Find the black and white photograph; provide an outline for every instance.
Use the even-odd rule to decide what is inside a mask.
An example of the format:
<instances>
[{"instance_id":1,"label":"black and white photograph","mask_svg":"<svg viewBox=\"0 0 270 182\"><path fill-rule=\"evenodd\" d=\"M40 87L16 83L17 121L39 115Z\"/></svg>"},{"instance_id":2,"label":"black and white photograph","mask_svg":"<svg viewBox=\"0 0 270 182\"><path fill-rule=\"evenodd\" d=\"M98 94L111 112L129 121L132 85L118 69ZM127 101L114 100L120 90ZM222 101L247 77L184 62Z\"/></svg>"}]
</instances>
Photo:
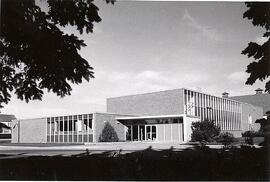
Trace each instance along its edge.
<instances>
[{"instance_id":1,"label":"black and white photograph","mask_svg":"<svg viewBox=\"0 0 270 182\"><path fill-rule=\"evenodd\" d=\"M270 181L270 2L264 1L167 1L103 0L0 0L0 181L167 181Z\"/></svg>"}]
</instances>

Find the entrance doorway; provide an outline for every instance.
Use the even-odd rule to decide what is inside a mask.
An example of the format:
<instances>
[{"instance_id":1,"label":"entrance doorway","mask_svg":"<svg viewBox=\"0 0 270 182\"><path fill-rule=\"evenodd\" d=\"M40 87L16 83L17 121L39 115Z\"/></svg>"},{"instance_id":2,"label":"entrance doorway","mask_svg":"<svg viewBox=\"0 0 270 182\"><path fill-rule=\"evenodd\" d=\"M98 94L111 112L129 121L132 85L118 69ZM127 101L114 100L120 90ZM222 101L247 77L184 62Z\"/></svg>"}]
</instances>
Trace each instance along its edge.
<instances>
[{"instance_id":1,"label":"entrance doorway","mask_svg":"<svg viewBox=\"0 0 270 182\"><path fill-rule=\"evenodd\" d=\"M126 140L129 141L148 141L157 140L157 132L156 125L143 125L137 124L139 125L128 125L127 127L126 136Z\"/></svg>"}]
</instances>

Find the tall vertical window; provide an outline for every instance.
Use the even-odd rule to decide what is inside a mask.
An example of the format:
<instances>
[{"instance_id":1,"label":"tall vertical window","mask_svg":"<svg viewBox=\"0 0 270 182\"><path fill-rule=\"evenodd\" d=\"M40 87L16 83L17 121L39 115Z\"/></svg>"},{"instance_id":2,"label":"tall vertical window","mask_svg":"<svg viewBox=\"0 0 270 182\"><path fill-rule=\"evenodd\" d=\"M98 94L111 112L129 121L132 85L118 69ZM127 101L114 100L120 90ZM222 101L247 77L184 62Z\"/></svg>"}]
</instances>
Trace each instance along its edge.
<instances>
[{"instance_id":1,"label":"tall vertical window","mask_svg":"<svg viewBox=\"0 0 270 182\"><path fill-rule=\"evenodd\" d=\"M203 120L209 119L210 120L214 120L216 125L220 126L222 130L240 130L241 128L241 103L225 98L217 97L206 94L201 93L185 89L184 90L184 113L188 115L198 116L199 117Z\"/></svg>"}]
</instances>

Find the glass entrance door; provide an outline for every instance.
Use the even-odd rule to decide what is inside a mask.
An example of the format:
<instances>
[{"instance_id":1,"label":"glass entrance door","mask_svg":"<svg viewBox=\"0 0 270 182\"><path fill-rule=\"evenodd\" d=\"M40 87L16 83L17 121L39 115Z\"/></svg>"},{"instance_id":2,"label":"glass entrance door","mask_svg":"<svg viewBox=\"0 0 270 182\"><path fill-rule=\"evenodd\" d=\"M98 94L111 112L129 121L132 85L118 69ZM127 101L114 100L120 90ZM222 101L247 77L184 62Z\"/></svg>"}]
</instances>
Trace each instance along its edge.
<instances>
[{"instance_id":1,"label":"glass entrance door","mask_svg":"<svg viewBox=\"0 0 270 182\"><path fill-rule=\"evenodd\" d=\"M154 125L146 125L145 128L146 126L145 132L146 132L145 136L146 134L146 140L149 140L147 141L152 140L150 141L156 140L157 136L156 130L156 126Z\"/></svg>"}]
</instances>

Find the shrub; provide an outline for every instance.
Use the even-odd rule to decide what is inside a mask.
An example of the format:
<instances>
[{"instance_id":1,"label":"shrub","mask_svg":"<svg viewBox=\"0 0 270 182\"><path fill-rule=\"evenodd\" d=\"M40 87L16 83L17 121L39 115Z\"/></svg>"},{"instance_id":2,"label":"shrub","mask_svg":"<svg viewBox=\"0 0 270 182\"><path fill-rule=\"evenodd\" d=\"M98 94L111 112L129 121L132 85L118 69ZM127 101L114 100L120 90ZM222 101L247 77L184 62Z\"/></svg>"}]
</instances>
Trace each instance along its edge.
<instances>
[{"instance_id":1,"label":"shrub","mask_svg":"<svg viewBox=\"0 0 270 182\"><path fill-rule=\"evenodd\" d=\"M115 130L111 125L110 123L106 122L105 126L104 127L100 136L99 137L99 142L118 142L119 140L117 134Z\"/></svg>"},{"instance_id":2,"label":"shrub","mask_svg":"<svg viewBox=\"0 0 270 182\"><path fill-rule=\"evenodd\" d=\"M253 145L254 144L253 139L256 135L256 132L254 131L247 131L243 133L242 132L242 137L245 137L245 142L246 144Z\"/></svg>"},{"instance_id":3,"label":"shrub","mask_svg":"<svg viewBox=\"0 0 270 182\"><path fill-rule=\"evenodd\" d=\"M232 134L228 132L224 132L226 133L222 133L217 137L217 141L220 142L226 147L228 146L235 141L235 139L233 135L234 134Z\"/></svg>"},{"instance_id":4,"label":"shrub","mask_svg":"<svg viewBox=\"0 0 270 182\"><path fill-rule=\"evenodd\" d=\"M253 137L251 138L255 137L259 137L263 136L263 133L259 131L255 131L249 130L251 131L244 131L246 132L242 133L242 137Z\"/></svg>"},{"instance_id":5,"label":"shrub","mask_svg":"<svg viewBox=\"0 0 270 182\"><path fill-rule=\"evenodd\" d=\"M242 132L242 137L245 137L245 143L247 144L252 145L254 144L253 139L255 137L260 137L264 136L262 131L255 131L249 130L251 131L247 131L243 133Z\"/></svg>"},{"instance_id":6,"label":"shrub","mask_svg":"<svg viewBox=\"0 0 270 182\"><path fill-rule=\"evenodd\" d=\"M214 123L214 121L210 121L206 120L205 121L197 122L192 123L191 130L192 128L191 141L197 141L201 143L202 144L205 142L210 142L214 141L214 138L220 134L220 127L216 126Z\"/></svg>"}]
</instances>

